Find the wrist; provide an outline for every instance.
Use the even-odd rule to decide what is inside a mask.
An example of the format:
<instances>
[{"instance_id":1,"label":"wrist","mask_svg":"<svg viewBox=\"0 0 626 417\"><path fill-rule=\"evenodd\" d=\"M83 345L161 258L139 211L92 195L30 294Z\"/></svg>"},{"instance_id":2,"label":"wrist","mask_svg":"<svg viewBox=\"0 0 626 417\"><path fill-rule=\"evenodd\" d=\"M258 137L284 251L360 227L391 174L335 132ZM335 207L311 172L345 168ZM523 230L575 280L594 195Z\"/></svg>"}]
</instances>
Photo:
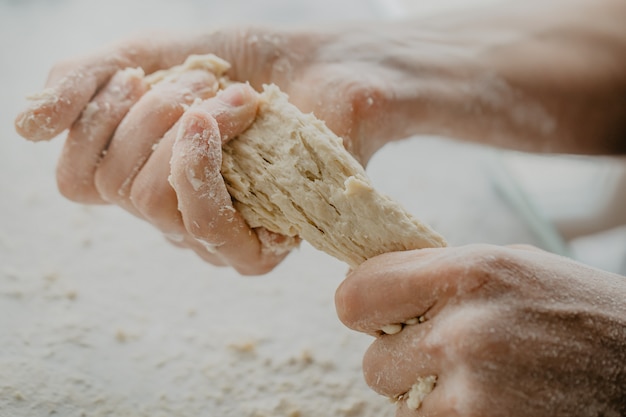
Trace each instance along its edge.
<instances>
[{"instance_id":1,"label":"wrist","mask_svg":"<svg viewBox=\"0 0 626 417\"><path fill-rule=\"evenodd\" d=\"M348 102L350 107L349 118L353 120L346 129L344 120L336 121L335 114L342 114L345 120L345 112L321 110L319 114L335 132L346 139L347 148L364 163L380 148L389 142L417 134L441 134L456 128L450 115L464 107L462 89L480 70L471 52L463 44L450 37L446 39L437 32L422 28L419 21L394 21L370 23L353 27L343 27L324 38L314 61L337 62L339 69L349 73L347 77L350 81L347 86L329 91L321 103Z\"/></svg>"},{"instance_id":2,"label":"wrist","mask_svg":"<svg viewBox=\"0 0 626 417\"><path fill-rule=\"evenodd\" d=\"M366 79L368 87L352 100L356 118L361 120L358 132L354 137L360 157L366 161L379 149L389 142L415 135L433 135L462 136L471 120L468 104L473 93L472 85L484 75L485 65L478 60L477 46L450 31L430 27L419 19L379 23L374 27L364 28L367 32L359 59L365 69L358 77ZM348 29L349 36L354 36L354 30Z\"/></svg>"}]
</instances>

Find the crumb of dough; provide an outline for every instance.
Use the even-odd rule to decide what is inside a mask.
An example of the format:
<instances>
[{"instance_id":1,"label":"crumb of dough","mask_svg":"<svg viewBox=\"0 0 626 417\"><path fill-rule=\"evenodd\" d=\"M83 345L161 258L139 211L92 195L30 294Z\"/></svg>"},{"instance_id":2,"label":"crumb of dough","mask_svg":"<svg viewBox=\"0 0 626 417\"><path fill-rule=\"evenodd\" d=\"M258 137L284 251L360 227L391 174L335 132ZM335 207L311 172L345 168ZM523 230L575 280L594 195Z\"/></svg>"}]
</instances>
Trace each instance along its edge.
<instances>
[{"instance_id":1,"label":"crumb of dough","mask_svg":"<svg viewBox=\"0 0 626 417\"><path fill-rule=\"evenodd\" d=\"M257 237L261 243L263 252L277 256L280 256L288 253L299 246L300 242L299 237L287 236L275 233L274 233L262 227L255 230Z\"/></svg>"},{"instance_id":2,"label":"crumb of dough","mask_svg":"<svg viewBox=\"0 0 626 417\"><path fill-rule=\"evenodd\" d=\"M175 77L183 72L198 69L202 69L212 73L217 77L221 77L230 67L230 64L226 61L214 55L190 55L182 65L176 66L171 68L158 71L146 76L145 79L151 86L167 78Z\"/></svg>"},{"instance_id":3,"label":"crumb of dough","mask_svg":"<svg viewBox=\"0 0 626 417\"><path fill-rule=\"evenodd\" d=\"M46 281L50 282L54 282L58 280L60 277L59 273L55 272L47 272L43 277Z\"/></svg>"},{"instance_id":4,"label":"crumb of dough","mask_svg":"<svg viewBox=\"0 0 626 417\"><path fill-rule=\"evenodd\" d=\"M313 354L307 349L306 349L301 352L301 359L303 363L308 365L312 364L315 360Z\"/></svg>"},{"instance_id":5,"label":"crumb of dough","mask_svg":"<svg viewBox=\"0 0 626 417\"><path fill-rule=\"evenodd\" d=\"M416 383L412 386L410 391L405 395L407 407L412 410L416 410L420 407L422 402L425 398L434 388L437 378L435 375L431 375L424 377L419 377Z\"/></svg>"},{"instance_id":6,"label":"crumb of dough","mask_svg":"<svg viewBox=\"0 0 626 417\"><path fill-rule=\"evenodd\" d=\"M404 322L405 325L413 325L425 322L426 320L426 318L423 315L409 319Z\"/></svg>"},{"instance_id":7,"label":"crumb of dough","mask_svg":"<svg viewBox=\"0 0 626 417\"><path fill-rule=\"evenodd\" d=\"M127 342L128 338L128 336L123 330L119 329L118 329L115 335L115 339L120 343L124 343Z\"/></svg>"},{"instance_id":8,"label":"crumb of dough","mask_svg":"<svg viewBox=\"0 0 626 417\"><path fill-rule=\"evenodd\" d=\"M228 348L238 353L243 354L255 354L257 347L258 342L251 340L237 343L232 343L228 345Z\"/></svg>"}]
</instances>

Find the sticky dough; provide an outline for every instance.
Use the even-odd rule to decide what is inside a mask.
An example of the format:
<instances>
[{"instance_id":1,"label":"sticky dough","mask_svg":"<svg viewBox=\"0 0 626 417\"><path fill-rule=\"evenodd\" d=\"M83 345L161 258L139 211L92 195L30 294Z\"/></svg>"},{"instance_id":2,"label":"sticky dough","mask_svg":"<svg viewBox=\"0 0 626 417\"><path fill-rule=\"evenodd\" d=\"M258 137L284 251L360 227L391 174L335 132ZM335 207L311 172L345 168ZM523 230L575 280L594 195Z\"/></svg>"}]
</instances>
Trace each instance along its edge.
<instances>
[{"instance_id":1,"label":"sticky dough","mask_svg":"<svg viewBox=\"0 0 626 417\"><path fill-rule=\"evenodd\" d=\"M223 147L222 175L235 206L252 228L264 227L270 231L291 237L305 239L313 246L347 263L353 267L372 257L387 252L445 246L445 240L425 224L417 220L398 203L376 191L362 167L344 148L342 140L313 115L303 113L289 102L287 96L274 85L266 85L260 95L260 103L257 116L253 124L241 135L227 142ZM226 62L212 55L191 57L181 66L151 75L153 81L165 75L190 69L204 68L215 73L224 85L229 82L222 75L229 68Z\"/></svg>"}]
</instances>

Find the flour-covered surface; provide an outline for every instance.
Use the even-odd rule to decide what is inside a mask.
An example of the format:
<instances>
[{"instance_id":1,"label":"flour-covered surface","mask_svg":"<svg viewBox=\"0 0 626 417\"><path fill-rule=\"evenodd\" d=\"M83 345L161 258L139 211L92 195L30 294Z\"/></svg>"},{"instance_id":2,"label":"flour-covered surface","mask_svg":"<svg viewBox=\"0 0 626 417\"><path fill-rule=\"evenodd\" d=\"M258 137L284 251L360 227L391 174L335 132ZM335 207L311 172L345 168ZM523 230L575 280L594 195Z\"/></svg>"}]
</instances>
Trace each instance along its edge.
<instances>
[{"instance_id":1,"label":"flour-covered surface","mask_svg":"<svg viewBox=\"0 0 626 417\"><path fill-rule=\"evenodd\" d=\"M372 16L378 6L360 0L342 1L163 1L116 0L108 1L4 1L0 1L0 38L2 95L0 99L0 368L0 417L75 416L219 416L224 417L393 416L395 406L368 389L362 379L361 358L370 340L343 327L335 315L333 294L346 271L346 266L305 244L267 277L244 278L229 270L210 267L193 255L170 246L155 229L114 207L88 207L65 201L57 191L53 171L63 140L34 144L21 140L13 130L12 120L24 103L23 97L38 90L54 62L146 28L208 26L242 21L275 22L354 19ZM537 242L507 205L499 200L484 169L484 150L433 139L417 139L387 148L373 159L369 171L376 186L405 203L410 211L442 233L453 244L476 242Z\"/></svg>"}]
</instances>

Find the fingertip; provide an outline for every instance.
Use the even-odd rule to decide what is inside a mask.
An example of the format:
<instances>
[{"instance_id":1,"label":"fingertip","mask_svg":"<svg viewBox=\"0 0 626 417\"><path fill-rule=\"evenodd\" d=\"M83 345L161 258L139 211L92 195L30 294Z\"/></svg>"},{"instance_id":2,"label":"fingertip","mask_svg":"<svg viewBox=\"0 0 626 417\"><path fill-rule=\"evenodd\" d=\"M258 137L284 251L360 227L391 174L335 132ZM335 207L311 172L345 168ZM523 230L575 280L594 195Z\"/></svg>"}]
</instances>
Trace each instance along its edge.
<instances>
[{"instance_id":1,"label":"fingertip","mask_svg":"<svg viewBox=\"0 0 626 417\"><path fill-rule=\"evenodd\" d=\"M74 71L59 81L55 87L46 88L40 92L28 97L31 102L15 119L15 128L18 134L31 141L40 141L52 139L70 126L78 117L82 110L96 91L97 85L96 79L92 76L84 74L78 71Z\"/></svg>"},{"instance_id":2,"label":"fingertip","mask_svg":"<svg viewBox=\"0 0 626 417\"><path fill-rule=\"evenodd\" d=\"M358 285L354 285L355 281L349 276L341 282L335 292L335 307L339 320L346 326L354 330L362 330L357 324L362 317L361 313L361 294L358 289Z\"/></svg>"},{"instance_id":3,"label":"fingertip","mask_svg":"<svg viewBox=\"0 0 626 417\"><path fill-rule=\"evenodd\" d=\"M233 107L239 107L245 105L255 105L258 101L258 94L248 83L234 83L219 92L216 97L223 103Z\"/></svg>"},{"instance_id":4,"label":"fingertip","mask_svg":"<svg viewBox=\"0 0 626 417\"><path fill-rule=\"evenodd\" d=\"M265 263L260 265L258 264L252 264L246 263L239 265L236 264L231 266L241 275L250 277L264 275L268 273L274 269L278 262L274 263Z\"/></svg>"},{"instance_id":5,"label":"fingertip","mask_svg":"<svg viewBox=\"0 0 626 417\"><path fill-rule=\"evenodd\" d=\"M369 334L377 334L385 325L401 323L424 313L433 303L433 297L437 296L436 283L439 274L430 270L429 264L438 250L423 249L419 250L387 253L370 259L353 269L337 289L335 295L336 310L340 320L349 328Z\"/></svg>"},{"instance_id":6,"label":"fingertip","mask_svg":"<svg viewBox=\"0 0 626 417\"><path fill-rule=\"evenodd\" d=\"M195 108L193 107L186 111L185 116L189 118L187 122L190 129L197 128L195 129L201 128L205 129L209 127L217 129L218 127L214 115L207 111L201 108Z\"/></svg>"},{"instance_id":7,"label":"fingertip","mask_svg":"<svg viewBox=\"0 0 626 417\"><path fill-rule=\"evenodd\" d=\"M175 146L183 141L192 142L196 142L201 141L206 144L211 137L215 135L219 135L219 128L214 117L206 111L198 107L192 107L184 113L180 121L180 125L176 141Z\"/></svg>"},{"instance_id":8,"label":"fingertip","mask_svg":"<svg viewBox=\"0 0 626 417\"><path fill-rule=\"evenodd\" d=\"M61 154L57 166L57 185L62 195L73 201L90 204L101 204L105 202L96 186L96 172L102 160L103 151L107 150L109 141L129 110L143 95L147 91L148 87L143 78L143 70L136 68L129 68L118 71L98 92L82 110L76 121L71 125Z\"/></svg>"},{"instance_id":9,"label":"fingertip","mask_svg":"<svg viewBox=\"0 0 626 417\"><path fill-rule=\"evenodd\" d=\"M57 136L64 129L55 125L54 114L55 97L51 93L45 90L37 96L36 102L32 103L15 118L14 125L16 132L25 139L35 142L49 140Z\"/></svg>"}]
</instances>

